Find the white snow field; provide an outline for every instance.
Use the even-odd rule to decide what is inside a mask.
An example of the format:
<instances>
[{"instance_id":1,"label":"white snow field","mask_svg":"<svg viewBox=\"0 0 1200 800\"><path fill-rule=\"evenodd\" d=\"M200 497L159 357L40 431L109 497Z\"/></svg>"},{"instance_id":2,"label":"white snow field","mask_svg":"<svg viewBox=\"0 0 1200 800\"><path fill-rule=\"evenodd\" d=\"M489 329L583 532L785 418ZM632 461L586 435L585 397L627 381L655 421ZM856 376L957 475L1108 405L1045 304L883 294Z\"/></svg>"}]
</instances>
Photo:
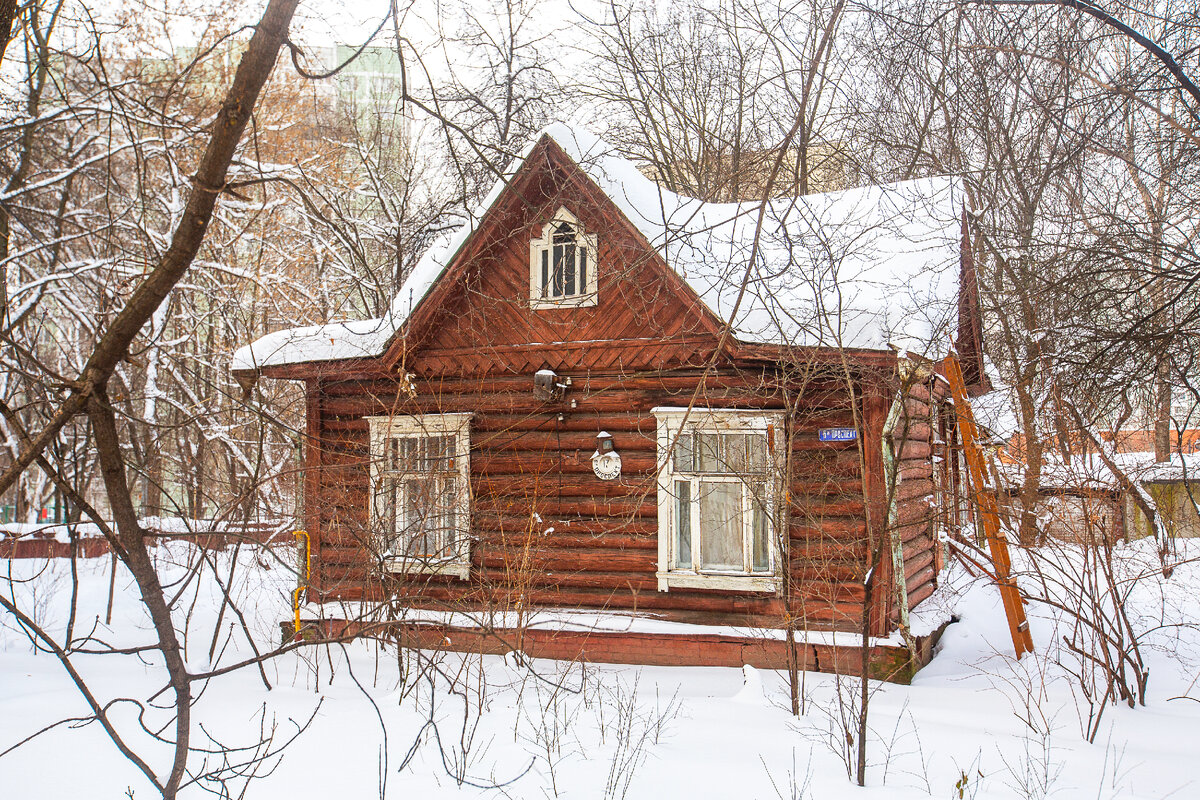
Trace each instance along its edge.
<instances>
[{"instance_id":1,"label":"white snow field","mask_svg":"<svg viewBox=\"0 0 1200 800\"><path fill-rule=\"evenodd\" d=\"M288 653L264 665L269 691L257 669L247 668L200 684L192 744L215 752L193 754L187 797L227 796L281 800L299 797L366 798L1187 798L1200 797L1200 640L1192 624L1200 617L1200 568L1184 563L1167 582L1159 579L1148 543L1116 548L1123 569L1147 568L1127 602L1150 669L1146 707L1107 706L1094 745L1083 738L1087 709L1077 686L1053 659L1069 625L1040 604L1030 606L1037 654L1015 662L996 589L956 568L944 576L958 621L947 629L936 656L910 686L871 684L868 788L854 787L841 756L848 738L839 720L838 678L814 673L804 677L805 711L799 719L789 714L786 675L750 669L585 666L510 658L406 653L369 641ZM0 611L0 798L152 798L155 790L88 716L88 709L55 655L36 651L10 613ZM124 655L75 655L74 662L100 703L110 703L112 718L134 749L162 776L170 769L171 748L138 729L139 702L147 727L172 735L162 668L155 652ZM234 597L261 649L278 643L280 622L289 617L293 551L242 550L233 573ZM78 561L78 606L73 631L123 648L152 642L130 575L117 570L112 625L103 625L109 585L109 558ZM205 671L221 597L212 569L185 585L175 585L198 550L175 542L156 553L186 639L189 669ZM0 590L57 637L65 635L72 592L69 560L0 563ZM219 666L253 654L233 614L226 611L216 646ZM223 788L210 777L223 764L244 762L255 752L264 756L248 786L236 777ZM273 731L273 743L222 756L220 748L252 748ZM225 582L232 555L213 554ZM47 725L73 719L24 742ZM847 681L841 696L849 702L854 682ZM1200 555L1188 542L1179 556Z\"/></svg>"}]
</instances>

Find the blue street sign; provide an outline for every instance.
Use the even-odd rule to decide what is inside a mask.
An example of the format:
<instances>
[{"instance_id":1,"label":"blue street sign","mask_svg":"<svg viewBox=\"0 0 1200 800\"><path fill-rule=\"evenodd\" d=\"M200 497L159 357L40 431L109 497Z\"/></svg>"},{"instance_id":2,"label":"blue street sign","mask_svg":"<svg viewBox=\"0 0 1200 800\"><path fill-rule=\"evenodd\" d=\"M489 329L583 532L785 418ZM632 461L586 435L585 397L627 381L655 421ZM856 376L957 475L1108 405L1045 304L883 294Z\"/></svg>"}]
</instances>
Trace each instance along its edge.
<instances>
[{"instance_id":1,"label":"blue street sign","mask_svg":"<svg viewBox=\"0 0 1200 800\"><path fill-rule=\"evenodd\" d=\"M819 441L826 442L842 442L853 441L857 439L857 430L854 428L823 428L819 430Z\"/></svg>"}]
</instances>

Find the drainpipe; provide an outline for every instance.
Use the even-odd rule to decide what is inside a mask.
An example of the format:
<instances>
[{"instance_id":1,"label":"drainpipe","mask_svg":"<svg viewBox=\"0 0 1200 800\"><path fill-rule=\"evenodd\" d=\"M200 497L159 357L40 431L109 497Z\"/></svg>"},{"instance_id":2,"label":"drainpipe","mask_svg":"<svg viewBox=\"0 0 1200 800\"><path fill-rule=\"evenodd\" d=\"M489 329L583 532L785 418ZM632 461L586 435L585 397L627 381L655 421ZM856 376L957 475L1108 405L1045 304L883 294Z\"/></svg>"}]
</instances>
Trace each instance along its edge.
<instances>
[{"instance_id":1,"label":"drainpipe","mask_svg":"<svg viewBox=\"0 0 1200 800\"><path fill-rule=\"evenodd\" d=\"M305 551L304 576L293 592L294 632L293 637L295 641L301 641L301 613L300 608L302 595L307 591L311 573L311 541L307 531L297 530L292 535L297 538L303 537Z\"/></svg>"}]
</instances>

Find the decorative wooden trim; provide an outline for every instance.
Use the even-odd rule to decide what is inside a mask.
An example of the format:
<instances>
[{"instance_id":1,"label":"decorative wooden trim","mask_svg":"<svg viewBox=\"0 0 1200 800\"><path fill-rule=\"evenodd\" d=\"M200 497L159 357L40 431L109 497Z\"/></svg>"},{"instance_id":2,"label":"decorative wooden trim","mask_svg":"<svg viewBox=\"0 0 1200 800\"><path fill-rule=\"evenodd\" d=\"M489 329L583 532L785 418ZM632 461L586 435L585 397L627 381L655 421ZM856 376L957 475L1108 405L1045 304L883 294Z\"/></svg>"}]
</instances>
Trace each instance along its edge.
<instances>
[{"instance_id":1,"label":"decorative wooden trim","mask_svg":"<svg viewBox=\"0 0 1200 800\"><path fill-rule=\"evenodd\" d=\"M714 573L700 573L676 570L676 571L658 571L656 575L658 582L659 591L667 591L671 588L699 589L744 592L754 592L777 593L780 582L778 576ZM660 532L660 542L663 537Z\"/></svg>"},{"instance_id":2,"label":"decorative wooden trim","mask_svg":"<svg viewBox=\"0 0 1200 800\"><path fill-rule=\"evenodd\" d=\"M488 345L488 354L542 353L551 349L556 352L580 350L593 348L614 349L636 349L666 345L670 346L683 345L715 344L709 337L688 337L657 339L642 338L578 341L544 342L525 344L499 345ZM423 350L420 357L452 358L477 353L479 348L458 347ZM618 374L620 370L610 370Z\"/></svg>"},{"instance_id":3,"label":"decorative wooden trim","mask_svg":"<svg viewBox=\"0 0 1200 800\"><path fill-rule=\"evenodd\" d=\"M673 588L712 589L728 591L777 592L779 585L778 571L785 566L772 523L769 530L771 573L742 573L712 572L672 569L675 562L673 547L673 477L670 448L684 423L693 423L702 428L725 430L732 432L773 432L772 450L778 454L782 446L785 411L673 407L663 406L651 409L657 420L657 464L658 569L656 573L658 590L663 593ZM773 495L779 490L778 479L771 481L767 508L774 507Z\"/></svg>"},{"instance_id":4,"label":"decorative wooden trim","mask_svg":"<svg viewBox=\"0 0 1200 800\"><path fill-rule=\"evenodd\" d=\"M531 310L542 310L596 306L598 302L599 251L597 235L586 233L580 220L565 207L561 207L543 226L541 237L530 239L529 252L529 300ZM585 253L589 254L590 268L587 272L586 284L578 294L560 298L542 297L540 256L549 249L552 253L555 223L565 222L572 226L575 231L577 242L581 242Z\"/></svg>"}]
</instances>

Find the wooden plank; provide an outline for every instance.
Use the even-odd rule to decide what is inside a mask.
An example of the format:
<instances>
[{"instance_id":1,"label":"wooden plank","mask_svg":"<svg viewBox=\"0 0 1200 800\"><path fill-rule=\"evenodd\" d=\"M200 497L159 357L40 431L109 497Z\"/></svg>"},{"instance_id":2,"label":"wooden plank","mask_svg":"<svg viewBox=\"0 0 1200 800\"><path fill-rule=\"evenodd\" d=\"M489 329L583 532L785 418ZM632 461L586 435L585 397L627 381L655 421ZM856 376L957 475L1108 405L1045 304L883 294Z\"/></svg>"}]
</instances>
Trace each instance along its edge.
<instances>
[{"instance_id":1,"label":"wooden plank","mask_svg":"<svg viewBox=\"0 0 1200 800\"><path fill-rule=\"evenodd\" d=\"M648 438L656 437L657 421L653 415L646 413L580 415L576 413L565 415L564 421L556 422L555 411L548 410L521 414L476 414L471 421L472 438L476 439L494 433L550 429L574 432L597 432L604 429L615 434L621 432L636 432Z\"/></svg>"},{"instance_id":2,"label":"wooden plank","mask_svg":"<svg viewBox=\"0 0 1200 800\"><path fill-rule=\"evenodd\" d=\"M531 521L540 526L555 526L557 532L567 535L593 536L616 534L634 536L657 537L657 518L649 520L639 519L584 517L557 518L542 512L540 524L535 520ZM482 530L500 530L519 531L526 530L531 523L530 515L502 514L483 509L476 509L472 516L475 526Z\"/></svg>"},{"instance_id":3,"label":"wooden plank","mask_svg":"<svg viewBox=\"0 0 1200 800\"><path fill-rule=\"evenodd\" d=\"M631 519L653 520L657 518L657 501L652 491L648 498L637 496L617 496L607 499L592 497L550 497L530 498L521 496L513 497L480 497L477 510L502 511L507 514L529 513L535 511L544 517L565 516L607 518L615 520Z\"/></svg>"},{"instance_id":4,"label":"wooden plank","mask_svg":"<svg viewBox=\"0 0 1200 800\"><path fill-rule=\"evenodd\" d=\"M580 448L560 456L553 451L536 449L527 452L508 449L499 452L489 448L472 454L471 469L474 475L495 477L508 476L543 476L562 474L576 476L593 476L591 456L592 450ZM658 464L655 453L617 448L621 454L623 476L653 477L656 473Z\"/></svg>"},{"instance_id":5,"label":"wooden plank","mask_svg":"<svg viewBox=\"0 0 1200 800\"><path fill-rule=\"evenodd\" d=\"M618 481L602 481L590 473L584 474L553 473L540 476L518 475L473 475L472 485L475 495L481 499L489 497L501 500L512 497L519 497L534 501L540 497L575 498L596 500L601 498L625 500L640 494L648 494L653 498L656 486L651 477L636 483L634 476L627 476Z\"/></svg>"},{"instance_id":6,"label":"wooden plank","mask_svg":"<svg viewBox=\"0 0 1200 800\"><path fill-rule=\"evenodd\" d=\"M867 501L864 506L864 514L869 509L867 519L873 560L877 550L880 557L870 565L874 569L869 626L871 635L879 636L886 635L893 602L891 561L885 547L879 546L887 534L887 489L884 473L882 447L883 428L890 404L884 383L869 383L863 389L862 415L864 429L861 441L863 464L867 489Z\"/></svg>"}]
</instances>

